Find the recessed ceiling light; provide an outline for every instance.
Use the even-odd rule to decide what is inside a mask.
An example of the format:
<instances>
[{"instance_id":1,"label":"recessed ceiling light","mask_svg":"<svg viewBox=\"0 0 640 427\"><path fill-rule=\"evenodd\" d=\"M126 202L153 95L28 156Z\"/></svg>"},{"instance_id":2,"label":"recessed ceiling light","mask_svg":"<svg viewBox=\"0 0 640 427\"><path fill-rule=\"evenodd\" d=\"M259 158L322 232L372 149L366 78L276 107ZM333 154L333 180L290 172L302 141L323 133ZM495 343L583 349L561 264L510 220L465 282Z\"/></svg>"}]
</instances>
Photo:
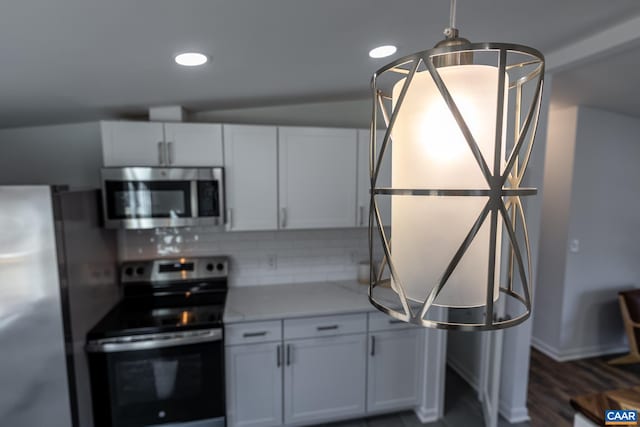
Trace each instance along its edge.
<instances>
[{"instance_id":1,"label":"recessed ceiling light","mask_svg":"<svg viewBox=\"0 0 640 427\"><path fill-rule=\"evenodd\" d=\"M201 53L197 52L187 52L179 54L175 57L175 62L180 65L189 67L198 66L205 64L208 60L207 56Z\"/></svg>"},{"instance_id":2,"label":"recessed ceiling light","mask_svg":"<svg viewBox=\"0 0 640 427\"><path fill-rule=\"evenodd\" d=\"M372 58L382 58L387 57L396 53L397 49L397 47L392 45L383 45L385 46L380 46L373 49L369 52L369 56Z\"/></svg>"}]
</instances>

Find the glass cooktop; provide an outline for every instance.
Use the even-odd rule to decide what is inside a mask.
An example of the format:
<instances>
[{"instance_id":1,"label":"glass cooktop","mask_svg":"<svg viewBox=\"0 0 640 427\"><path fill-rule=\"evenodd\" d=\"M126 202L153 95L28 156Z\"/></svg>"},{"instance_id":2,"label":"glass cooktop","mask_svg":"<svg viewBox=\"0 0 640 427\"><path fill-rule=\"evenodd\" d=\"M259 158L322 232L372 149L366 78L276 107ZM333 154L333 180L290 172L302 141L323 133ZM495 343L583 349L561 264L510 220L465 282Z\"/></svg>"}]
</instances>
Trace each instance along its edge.
<instances>
[{"instance_id":1,"label":"glass cooktop","mask_svg":"<svg viewBox=\"0 0 640 427\"><path fill-rule=\"evenodd\" d=\"M224 295L206 295L190 296L186 295L180 297L172 296L168 297L138 298L125 298L100 321L88 334L88 340L112 337L186 330L222 327L222 318L224 310Z\"/></svg>"}]
</instances>

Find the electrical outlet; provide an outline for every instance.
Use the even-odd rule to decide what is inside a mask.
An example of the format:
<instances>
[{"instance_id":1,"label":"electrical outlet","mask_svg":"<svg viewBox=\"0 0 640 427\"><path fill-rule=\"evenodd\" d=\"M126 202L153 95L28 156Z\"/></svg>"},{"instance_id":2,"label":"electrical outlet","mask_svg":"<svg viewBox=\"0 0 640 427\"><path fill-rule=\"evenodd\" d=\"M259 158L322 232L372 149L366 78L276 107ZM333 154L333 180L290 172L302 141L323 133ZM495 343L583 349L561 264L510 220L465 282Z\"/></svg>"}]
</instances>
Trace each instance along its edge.
<instances>
[{"instance_id":1,"label":"electrical outlet","mask_svg":"<svg viewBox=\"0 0 640 427\"><path fill-rule=\"evenodd\" d=\"M569 249L571 253L579 253L580 251L580 243L578 239L572 239L570 242Z\"/></svg>"},{"instance_id":2,"label":"electrical outlet","mask_svg":"<svg viewBox=\"0 0 640 427\"><path fill-rule=\"evenodd\" d=\"M268 256L267 254L267 266L268 266L270 270L276 270L277 268L277 255L273 254L269 254Z\"/></svg>"}]
</instances>

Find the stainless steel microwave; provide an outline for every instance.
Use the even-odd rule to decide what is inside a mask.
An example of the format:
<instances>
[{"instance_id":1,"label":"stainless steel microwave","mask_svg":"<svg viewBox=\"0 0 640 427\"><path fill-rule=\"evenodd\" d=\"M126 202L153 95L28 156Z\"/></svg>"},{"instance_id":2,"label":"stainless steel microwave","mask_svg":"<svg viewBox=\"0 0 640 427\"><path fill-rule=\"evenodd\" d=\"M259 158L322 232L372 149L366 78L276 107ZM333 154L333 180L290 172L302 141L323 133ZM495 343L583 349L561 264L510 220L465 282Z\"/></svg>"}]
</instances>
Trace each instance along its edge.
<instances>
[{"instance_id":1,"label":"stainless steel microwave","mask_svg":"<svg viewBox=\"0 0 640 427\"><path fill-rule=\"evenodd\" d=\"M106 228L142 229L162 227L200 226L223 226L225 219L224 169L220 167L204 168L164 168L142 167L126 167L122 168L102 168L103 208Z\"/></svg>"}]
</instances>

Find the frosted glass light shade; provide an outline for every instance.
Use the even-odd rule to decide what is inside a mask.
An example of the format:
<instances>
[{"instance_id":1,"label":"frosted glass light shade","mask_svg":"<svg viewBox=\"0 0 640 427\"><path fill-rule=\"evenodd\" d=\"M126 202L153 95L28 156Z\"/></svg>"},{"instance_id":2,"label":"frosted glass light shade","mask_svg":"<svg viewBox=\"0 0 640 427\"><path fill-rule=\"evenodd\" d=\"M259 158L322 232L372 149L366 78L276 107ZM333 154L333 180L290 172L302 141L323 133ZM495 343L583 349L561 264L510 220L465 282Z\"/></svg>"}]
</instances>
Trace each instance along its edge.
<instances>
[{"instance_id":1,"label":"frosted glass light shade","mask_svg":"<svg viewBox=\"0 0 640 427\"><path fill-rule=\"evenodd\" d=\"M369 300L378 310L398 320L425 327L461 331L484 331L508 328L524 322L531 315L531 280L533 271L525 205L522 198L535 195L536 189L523 184L534 144L540 111L544 79L544 56L534 48L515 44L487 42L473 43L455 37L437 44L434 48L398 58L373 73L371 83L373 102L369 155L371 190L369 224L369 262L379 267L370 269ZM392 218L385 217L385 203L391 203ZM385 171L391 167L391 186L385 179ZM457 310L443 310L436 306L452 307Z\"/></svg>"},{"instance_id":2,"label":"frosted glass light shade","mask_svg":"<svg viewBox=\"0 0 640 427\"><path fill-rule=\"evenodd\" d=\"M399 111L392 133L392 187L400 189L489 189L488 184L470 149L464 136L428 71L415 73ZM438 197L392 196L391 252L398 275L408 299L421 303L439 283L450 262L485 205L489 197L442 196ZM496 131L497 93L499 74L497 67L482 65L459 65L439 68L438 72L466 122L490 170L493 171ZM478 307L486 304L490 240L490 223L486 220L433 304L452 307ZM498 221L494 293L494 301L499 297L499 265L502 224ZM401 79L393 86L392 101L394 111L406 79ZM505 131L502 131L500 171L504 166ZM509 84L505 81L505 101ZM392 288L398 289L392 277Z\"/></svg>"}]
</instances>

